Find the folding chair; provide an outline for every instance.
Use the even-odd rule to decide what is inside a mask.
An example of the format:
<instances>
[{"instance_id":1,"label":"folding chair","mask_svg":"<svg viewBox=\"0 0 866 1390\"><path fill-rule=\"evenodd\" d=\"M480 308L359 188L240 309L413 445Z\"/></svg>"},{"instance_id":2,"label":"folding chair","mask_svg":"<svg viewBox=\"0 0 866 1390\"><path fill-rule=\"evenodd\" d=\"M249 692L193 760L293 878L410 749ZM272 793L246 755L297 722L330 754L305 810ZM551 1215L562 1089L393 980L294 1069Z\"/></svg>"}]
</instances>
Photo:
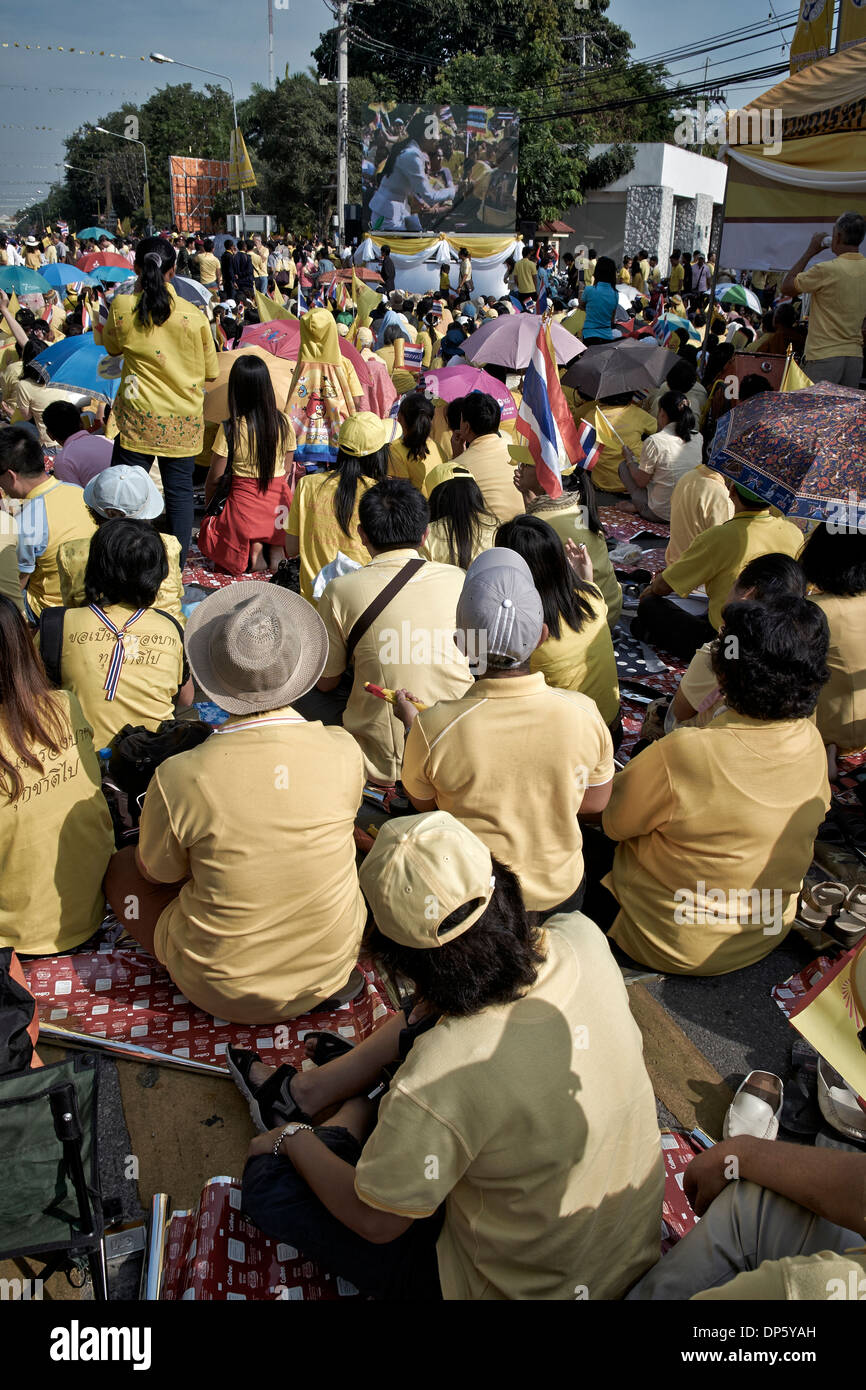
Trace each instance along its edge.
<instances>
[{"instance_id":1,"label":"folding chair","mask_svg":"<svg viewBox=\"0 0 866 1390\"><path fill-rule=\"evenodd\" d=\"M103 1206L99 1183L97 1144L97 1109L100 1060L96 1053L81 1052L57 1064L0 1078L0 1212L0 1260L33 1257L45 1264L39 1276L44 1281L58 1271L89 1266L95 1301L107 1301Z\"/></svg>"}]
</instances>

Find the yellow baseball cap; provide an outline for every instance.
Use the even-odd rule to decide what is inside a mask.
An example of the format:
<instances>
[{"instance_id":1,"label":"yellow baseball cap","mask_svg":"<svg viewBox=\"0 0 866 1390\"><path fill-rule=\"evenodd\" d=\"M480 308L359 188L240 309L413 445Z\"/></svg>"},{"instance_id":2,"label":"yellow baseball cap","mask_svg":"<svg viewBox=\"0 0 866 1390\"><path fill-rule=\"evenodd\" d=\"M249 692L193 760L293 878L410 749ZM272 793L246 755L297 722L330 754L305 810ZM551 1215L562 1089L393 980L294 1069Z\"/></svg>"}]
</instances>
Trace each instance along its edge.
<instances>
[{"instance_id":1,"label":"yellow baseball cap","mask_svg":"<svg viewBox=\"0 0 866 1390\"><path fill-rule=\"evenodd\" d=\"M425 490L429 498L437 485L455 478L465 478L472 479L473 475L469 469L452 460L445 460L433 468L427 475L425 479Z\"/></svg>"},{"instance_id":2,"label":"yellow baseball cap","mask_svg":"<svg viewBox=\"0 0 866 1390\"><path fill-rule=\"evenodd\" d=\"M359 880L380 932L399 944L416 949L440 948L464 933L481 917L490 902L495 885L490 851L472 831L449 813L438 810L386 823L380 830L374 844L360 870ZM442 923L456 910L472 902L477 904L464 920L442 933Z\"/></svg>"},{"instance_id":3,"label":"yellow baseball cap","mask_svg":"<svg viewBox=\"0 0 866 1390\"><path fill-rule=\"evenodd\" d=\"M382 419L371 412L361 411L345 419L340 426L338 441L338 448L348 454L361 457L377 452L399 435L400 431L395 422L390 419Z\"/></svg>"},{"instance_id":4,"label":"yellow baseball cap","mask_svg":"<svg viewBox=\"0 0 866 1390\"><path fill-rule=\"evenodd\" d=\"M508 452L513 462L517 464L523 464L531 466L535 466L535 462L528 448L524 445L508 445Z\"/></svg>"}]
</instances>

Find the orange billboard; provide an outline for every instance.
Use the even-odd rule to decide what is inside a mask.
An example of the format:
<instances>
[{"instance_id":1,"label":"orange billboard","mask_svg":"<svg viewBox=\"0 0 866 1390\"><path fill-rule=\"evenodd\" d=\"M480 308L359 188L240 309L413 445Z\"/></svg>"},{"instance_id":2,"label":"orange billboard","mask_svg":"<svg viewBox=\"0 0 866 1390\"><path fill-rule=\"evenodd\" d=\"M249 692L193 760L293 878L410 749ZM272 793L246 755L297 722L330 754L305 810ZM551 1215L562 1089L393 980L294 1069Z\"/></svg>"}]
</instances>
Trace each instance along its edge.
<instances>
[{"instance_id":1,"label":"orange billboard","mask_svg":"<svg viewBox=\"0 0 866 1390\"><path fill-rule=\"evenodd\" d=\"M212 232L211 215L216 196L229 188L229 162L181 156L169 156L169 169L172 221L181 233L191 233L199 230Z\"/></svg>"}]
</instances>

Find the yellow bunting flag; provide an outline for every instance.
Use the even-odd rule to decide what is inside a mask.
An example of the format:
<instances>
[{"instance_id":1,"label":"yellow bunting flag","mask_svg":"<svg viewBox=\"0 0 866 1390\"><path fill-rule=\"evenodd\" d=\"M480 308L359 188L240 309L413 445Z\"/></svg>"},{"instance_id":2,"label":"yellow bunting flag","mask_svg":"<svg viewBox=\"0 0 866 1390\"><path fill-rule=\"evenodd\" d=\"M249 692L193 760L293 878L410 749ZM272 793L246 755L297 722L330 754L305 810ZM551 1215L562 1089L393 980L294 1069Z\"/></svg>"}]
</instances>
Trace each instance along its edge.
<instances>
[{"instance_id":1,"label":"yellow bunting flag","mask_svg":"<svg viewBox=\"0 0 866 1390\"><path fill-rule=\"evenodd\" d=\"M800 0L800 10L795 34L790 48L790 72L793 74L806 67L829 56L832 46L835 0Z\"/></svg>"},{"instance_id":2,"label":"yellow bunting flag","mask_svg":"<svg viewBox=\"0 0 866 1390\"><path fill-rule=\"evenodd\" d=\"M278 304L267 296L256 290L255 295L256 304L261 322L268 322L274 320L284 320L295 319L296 316L282 305Z\"/></svg>"},{"instance_id":3,"label":"yellow bunting flag","mask_svg":"<svg viewBox=\"0 0 866 1390\"><path fill-rule=\"evenodd\" d=\"M230 143L229 166L229 187L236 190L246 190L256 186L256 179L241 131L236 127L232 132Z\"/></svg>"},{"instance_id":4,"label":"yellow bunting flag","mask_svg":"<svg viewBox=\"0 0 866 1390\"><path fill-rule=\"evenodd\" d=\"M783 392L803 389L814 384L802 370L794 360L793 356L789 353L779 390Z\"/></svg>"},{"instance_id":5,"label":"yellow bunting flag","mask_svg":"<svg viewBox=\"0 0 866 1390\"><path fill-rule=\"evenodd\" d=\"M357 309L357 321L359 326L369 326L372 313L380 302L381 296L375 291L365 286L353 269L352 276L352 297Z\"/></svg>"}]
</instances>

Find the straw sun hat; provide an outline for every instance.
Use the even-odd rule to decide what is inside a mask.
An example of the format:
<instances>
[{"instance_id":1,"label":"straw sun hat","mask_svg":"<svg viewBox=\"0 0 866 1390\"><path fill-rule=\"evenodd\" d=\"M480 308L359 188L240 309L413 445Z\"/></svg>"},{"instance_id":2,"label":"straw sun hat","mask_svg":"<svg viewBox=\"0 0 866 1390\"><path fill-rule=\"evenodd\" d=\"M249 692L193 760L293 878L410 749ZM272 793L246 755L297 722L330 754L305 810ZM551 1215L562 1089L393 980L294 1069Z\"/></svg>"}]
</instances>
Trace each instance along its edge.
<instances>
[{"instance_id":1,"label":"straw sun hat","mask_svg":"<svg viewBox=\"0 0 866 1390\"><path fill-rule=\"evenodd\" d=\"M231 714L254 714L288 705L312 689L323 671L328 653L328 639L324 623L312 607L299 595L283 588L257 581L242 581L214 592L194 609L185 628L185 649L195 679L208 696Z\"/></svg>"}]
</instances>

